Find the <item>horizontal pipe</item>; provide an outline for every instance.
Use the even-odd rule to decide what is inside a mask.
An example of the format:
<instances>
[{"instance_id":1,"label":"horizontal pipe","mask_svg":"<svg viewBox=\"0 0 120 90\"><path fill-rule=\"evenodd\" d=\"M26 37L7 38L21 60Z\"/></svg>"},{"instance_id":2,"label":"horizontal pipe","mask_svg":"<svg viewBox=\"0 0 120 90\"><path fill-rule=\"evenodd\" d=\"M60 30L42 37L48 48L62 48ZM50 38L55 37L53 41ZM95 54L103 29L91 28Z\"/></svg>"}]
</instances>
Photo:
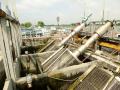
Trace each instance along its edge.
<instances>
[{"instance_id":1,"label":"horizontal pipe","mask_svg":"<svg viewBox=\"0 0 120 90\"><path fill-rule=\"evenodd\" d=\"M36 80L41 79L48 77L49 76L45 73L41 73L43 74L33 75L31 75L32 80ZM17 85L23 85L27 83L27 79L26 78L28 77L22 77L16 80L16 82Z\"/></svg>"},{"instance_id":2,"label":"horizontal pipe","mask_svg":"<svg viewBox=\"0 0 120 90\"><path fill-rule=\"evenodd\" d=\"M85 72L91 65L99 63L96 61L93 61L89 62L80 64L67 67L57 70L55 70L49 73L48 74L49 77L53 77L56 76L57 78L64 77L60 75L64 74L62 75L69 77L70 77L75 75L79 73L80 72Z\"/></svg>"},{"instance_id":3,"label":"horizontal pipe","mask_svg":"<svg viewBox=\"0 0 120 90\"><path fill-rule=\"evenodd\" d=\"M80 31L85 27L85 23L82 23L82 24L78 26L74 29L72 33L63 40L61 42L58 46L59 47L65 44L66 44L67 41L73 36Z\"/></svg>"},{"instance_id":4,"label":"horizontal pipe","mask_svg":"<svg viewBox=\"0 0 120 90\"><path fill-rule=\"evenodd\" d=\"M64 76L65 77L70 77L72 75L73 76L80 72L85 72L85 70L89 68L91 65L96 64L98 63L95 61L91 61L93 62L83 63L78 65L74 65L69 67L63 68L59 70L57 70L50 72L36 75L31 75L32 80L37 80L42 79L47 77L51 77L60 78ZM27 81L26 82L26 77L23 77L19 78L17 81L16 79L16 84L20 85L24 85Z\"/></svg>"},{"instance_id":5,"label":"horizontal pipe","mask_svg":"<svg viewBox=\"0 0 120 90\"><path fill-rule=\"evenodd\" d=\"M1 9L0 10L0 16L1 18L5 18L5 19L15 23L20 24L18 23L20 22L11 16L7 14Z\"/></svg>"},{"instance_id":6,"label":"horizontal pipe","mask_svg":"<svg viewBox=\"0 0 120 90\"><path fill-rule=\"evenodd\" d=\"M78 56L81 54L92 44L100 37L104 35L108 30L109 29L112 27L112 22L108 21L110 22L108 22L104 25L99 28L91 37L92 38L88 39L86 43L78 48L73 54L74 55L77 57Z\"/></svg>"}]
</instances>

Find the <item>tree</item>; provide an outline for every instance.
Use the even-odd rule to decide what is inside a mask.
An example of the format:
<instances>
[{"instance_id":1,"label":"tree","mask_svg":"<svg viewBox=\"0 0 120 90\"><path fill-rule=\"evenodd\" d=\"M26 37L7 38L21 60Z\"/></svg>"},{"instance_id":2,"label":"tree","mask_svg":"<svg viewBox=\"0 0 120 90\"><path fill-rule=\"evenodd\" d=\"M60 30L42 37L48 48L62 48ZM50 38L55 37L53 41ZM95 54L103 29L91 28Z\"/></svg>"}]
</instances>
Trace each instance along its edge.
<instances>
[{"instance_id":1,"label":"tree","mask_svg":"<svg viewBox=\"0 0 120 90\"><path fill-rule=\"evenodd\" d=\"M22 23L21 26L24 27L25 27L24 23Z\"/></svg>"},{"instance_id":2,"label":"tree","mask_svg":"<svg viewBox=\"0 0 120 90\"><path fill-rule=\"evenodd\" d=\"M45 25L43 21L38 21L37 24L37 26L44 27L44 25Z\"/></svg>"},{"instance_id":3,"label":"tree","mask_svg":"<svg viewBox=\"0 0 120 90\"><path fill-rule=\"evenodd\" d=\"M22 23L21 26L27 28L31 27L32 25L32 23L30 22L24 22L26 23Z\"/></svg>"},{"instance_id":4,"label":"tree","mask_svg":"<svg viewBox=\"0 0 120 90\"><path fill-rule=\"evenodd\" d=\"M31 22L26 22L25 25L26 28L28 28L32 26Z\"/></svg>"},{"instance_id":5,"label":"tree","mask_svg":"<svg viewBox=\"0 0 120 90\"><path fill-rule=\"evenodd\" d=\"M72 23L71 26L75 26L75 23Z\"/></svg>"}]
</instances>

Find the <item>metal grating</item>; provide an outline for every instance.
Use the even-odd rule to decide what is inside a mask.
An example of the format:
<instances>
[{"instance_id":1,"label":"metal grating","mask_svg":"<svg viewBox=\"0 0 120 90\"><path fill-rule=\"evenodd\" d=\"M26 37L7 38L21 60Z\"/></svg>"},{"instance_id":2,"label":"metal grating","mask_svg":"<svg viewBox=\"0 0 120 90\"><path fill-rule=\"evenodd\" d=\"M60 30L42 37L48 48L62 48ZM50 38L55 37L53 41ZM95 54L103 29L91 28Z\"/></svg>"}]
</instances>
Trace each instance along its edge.
<instances>
[{"instance_id":1,"label":"metal grating","mask_svg":"<svg viewBox=\"0 0 120 90\"><path fill-rule=\"evenodd\" d=\"M58 52L57 51L55 52L56 54L51 57L51 58L49 58L49 60L45 64L42 64L43 65L43 70L46 70L65 50L64 48L60 49ZM57 52L57 53L56 52ZM47 60L47 59L46 60Z\"/></svg>"},{"instance_id":2,"label":"metal grating","mask_svg":"<svg viewBox=\"0 0 120 90\"><path fill-rule=\"evenodd\" d=\"M48 71L50 71L59 69L73 65L78 64L78 62L71 54L68 50L66 50L62 53L60 54L62 55L58 54L60 56L56 56L59 58L56 58L50 61L52 61L52 63L50 63L47 67L46 65L47 68L43 70Z\"/></svg>"},{"instance_id":3,"label":"metal grating","mask_svg":"<svg viewBox=\"0 0 120 90\"><path fill-rule=\"evenodd\" d=\"M77 86L75 90L102 90L111 77L111 74L107 73L107 72L100 68L97 68L96 66L96 68L92 70L84 80Z\"/></svg>"},{"instance_id":4,"label":"metal grating","mask_svg":"<svg viewBox=\"0 0 120 90\"><path fill-rule=\"evenodd\" d=\"M110 83L106 90L120 90L120 80L114 79L113 80L111 83L111 85ZM120 78L119 77L119 79L120 79Z\"/></svg>"}]
</instances>

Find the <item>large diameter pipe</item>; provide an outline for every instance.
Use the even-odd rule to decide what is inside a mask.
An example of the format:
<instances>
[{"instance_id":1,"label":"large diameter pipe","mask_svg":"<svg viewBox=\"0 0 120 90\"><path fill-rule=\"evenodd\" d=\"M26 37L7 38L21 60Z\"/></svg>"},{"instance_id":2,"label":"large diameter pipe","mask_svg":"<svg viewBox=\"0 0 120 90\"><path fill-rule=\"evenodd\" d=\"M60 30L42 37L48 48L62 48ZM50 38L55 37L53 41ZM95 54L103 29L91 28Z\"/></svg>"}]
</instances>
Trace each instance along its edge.
<instances>
[{"instance_id":1,"label":"large diameter pipe","mask_svg":"<svg viewBox=\"0 0 120 90\"><path fill-rule=\"evenodd\" d=\"M88 40L85 44L81 46L73 53L76 57L83 53L92 43L93 45L93 42L97 40L97 39L105 34L112 26L113 25L112 22L108 21L110 22L107 22L106 24L102 26L94 33L90 39L88 39Z\"/></svg>"},{"instance_id":2,"label":"large diameter pipe","mask_svg":"<svg viewBox=\"0 0 120 90\"><path fill-rule=\"evenodd\" d=\"M112 23L111 22L107 22L106 24L102 26L92 35L90 39L88 39L88 40L85 44L81 46L76 50L71 54L73 55L68 55L62 60L63 61L57 64L59 65L55 65L57 66L52 69L53 70L54 70L64 66L66 62L67 63L71 63L69 62L74 58L71 56L77 57L85 51L89 46L90 45L100 37L105 33L107 32L110 27L112 27Z\"/></svg>"},{"instance_id":3,"label":"large diameter pipe","mask_svg":"<svg viewBox=\"0 0 120 90\"><path fill-rule=\"evenodd\" d=\"M71 34L62 41L61 42L58 46L59 47L63 45L73 36L80 31L85 27L85 23L82 23L82 24L76 27Z\"/></svg>"},{"instance_id":4,"label":"large diameter pipe","mask_svg":"<svg viewBox=\"0 0 120 90\"><path fill-rule=\"evenodd\" d=\"M85 70L89 68L91 65L96 64L99 62L93 61L92 62L84 63L77 65L75 65L67 67L57 70L46 73L39 74L35 75L31 75L32 80L38 80L43 79L47 77L54 77L52 78L56 77L55 78L70 77L75 75L81 72L81 73L85 72ZM19 77L17 81L16 79L16 84L20 85L24 85L27 81L26 77L21 77L20 79Z\"/></svg>"}]
</instances>

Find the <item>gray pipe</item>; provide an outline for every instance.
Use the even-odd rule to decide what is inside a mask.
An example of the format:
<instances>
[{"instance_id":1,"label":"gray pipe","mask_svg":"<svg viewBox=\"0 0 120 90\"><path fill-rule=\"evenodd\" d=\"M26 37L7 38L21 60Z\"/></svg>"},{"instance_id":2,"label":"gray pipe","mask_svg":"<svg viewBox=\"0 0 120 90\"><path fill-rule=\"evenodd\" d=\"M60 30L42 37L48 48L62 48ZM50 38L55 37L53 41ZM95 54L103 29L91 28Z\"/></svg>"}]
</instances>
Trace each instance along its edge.
<instances>
[{"instance_id":1,"label":"gray pipe","mask_svg":"<svg viewBox=\"0 0 120 90\"><path fill-rule=\"evenodd\" d=\"M84 63L81 64L68 67L58 70L53 71L51 72L34 75L31 75L31 79L34 80L45 79L43 78L50 77L59 77L60 79L60 75L64 75L66 77L70 77L72 75L73 76L79 73L80 72L85 72L85 70L89 68L91 65L96 64L99 62L93 61L92 62ZM19 78L17 81L16 79L16 84L20 85L24 85L27 81L26 77L23 77Z\"/></svg>"},{"instance_id":2,"label":"gray pipe","mask_svg":"<svg viewBox=\"0 0 120 90\"><path fill-rule=\"evenodd\" d=\"M105 34L112 26L112 22L108 21L105 25L101 26L95 33L96 34L93 34L91 38L87 40L87 42L83 45L78 48L73 54L73 55L77 57L78 56L84 52L92 43L93 45L93 42L97 40L97 39Z\"/></svg>"},{"instance_id":3,"label":"gray pipe","mask_svg":"<svg viewBox=\"0 0 120 90\"><path fill-rule=\"evenodd\" d=\"M86 23L88 20L92 15L92 13L89 15L88 15L86 19L82 21L82 24L76 27L71 34L62 41L58 46L59 47L63 45L72 37L77 33L79 32L85 27Z\"/></svg>"},{"instance_id":4,"label":"gray pipe","mask_svg":"<svg viewBox=\"0 0 120 90\"><path fill-rule=\"evenodd\" d=\"M82 24L76 27L71 34L62 41L61 42L58 46L59 47L63 45L72 37L77 33L82 30L85 26L85 23L82 23Z\"/></svg>"},{"instance_id":5,"label":"gray pipe","mask_svg":"<svg viewBox=\"0 0 120 90\"><path fill-rule=\"evenodd\" d=\"M72 59L73 61L73 55L75 59L76 56L76 58L86 50L89 46L90 45L100 37L105 33L107 32L110 27L112 27L112 23L111 22L107 22L106 24L102 26L92 35L90 39L88 39L88 40L85 44L81 46L70 55L67 55L62 61L57 63L56 66L51 70L55 70L58 69L62 67L67 63L71 62Z\"/></svg>"}]
</instances>

